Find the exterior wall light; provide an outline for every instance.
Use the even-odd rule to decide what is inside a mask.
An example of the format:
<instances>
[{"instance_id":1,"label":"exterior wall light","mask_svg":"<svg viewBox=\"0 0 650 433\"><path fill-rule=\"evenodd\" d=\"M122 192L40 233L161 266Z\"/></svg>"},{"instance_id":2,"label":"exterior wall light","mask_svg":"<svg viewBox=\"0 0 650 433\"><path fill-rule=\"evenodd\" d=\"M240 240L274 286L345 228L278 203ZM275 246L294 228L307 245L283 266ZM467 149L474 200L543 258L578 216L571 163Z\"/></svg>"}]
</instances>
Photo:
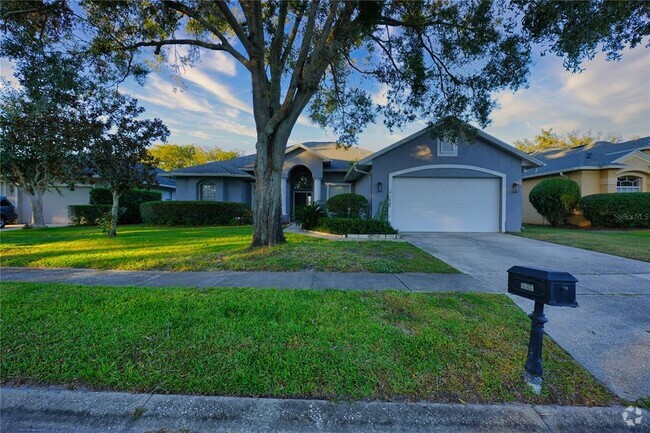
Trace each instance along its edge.
<instances>
[{"instance_id":1,"label":"exterior wall light","mask_svg":"<svg viewBox=\"0 0 650 433\"><path fill-rule=\"evenodd\" d=\"M383 186L384 185L380 182L378 182L377 185L377 192L382 192Z\"/></svg>"},{"instance_id":2,"label":"exterior wall light","mask_svg":"<svg viewBox=\"0 0 650 433\"><path fill-rule=\"evenodd\" d=\"M518 193L520 189L520 184L515 182L515 183L512 184L512 192L514 193Z\"/></svg>"}]
</instances>

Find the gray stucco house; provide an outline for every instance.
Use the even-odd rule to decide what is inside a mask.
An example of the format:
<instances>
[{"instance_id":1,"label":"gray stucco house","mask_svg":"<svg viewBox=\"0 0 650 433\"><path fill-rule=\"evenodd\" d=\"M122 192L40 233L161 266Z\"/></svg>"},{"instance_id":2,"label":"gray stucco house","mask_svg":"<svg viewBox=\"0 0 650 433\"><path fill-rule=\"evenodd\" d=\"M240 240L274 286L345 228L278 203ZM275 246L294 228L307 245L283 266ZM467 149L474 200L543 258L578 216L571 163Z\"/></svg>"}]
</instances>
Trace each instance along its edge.
<instances>
[{"instance_id":1,"label":"gray stucco house","mask_svg":"<svg viewBox=\"0 0 650 433\"><path fill-rule=\"evenodd\" d=\"M354 147L347 149L337 147L335 142L307 142L287 148L283 171L282 194L282 208L285 219L290 221L296 207L327 199L337 194L350 192L363 195L370 201L373 216L384 200L388 200L390 223L402 232L490 232L519 231L522 223L522 201L521 194L522 172L524 168L541 166L540 161L480 130L470 143L460 138L452 142L433 137L427 128L423 130L374 153ZM227 161L210 163L169 172L176 180L176 200L203 200L232 201L252 204L254 185L253 166L255 154Z\"/></svg>"}]
</instances>

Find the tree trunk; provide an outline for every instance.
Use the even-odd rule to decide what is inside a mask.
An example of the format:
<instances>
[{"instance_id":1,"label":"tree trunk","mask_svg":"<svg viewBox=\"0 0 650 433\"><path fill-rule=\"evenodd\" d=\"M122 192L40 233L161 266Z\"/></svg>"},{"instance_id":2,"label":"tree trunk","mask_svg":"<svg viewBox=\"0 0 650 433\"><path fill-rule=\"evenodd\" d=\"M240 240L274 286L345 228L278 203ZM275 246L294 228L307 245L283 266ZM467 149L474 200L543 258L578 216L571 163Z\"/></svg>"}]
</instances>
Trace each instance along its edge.
<instances>
[{"instance_id":1,"label":"tree trunk","mask_svg":"<svg viewBox=\"0 0 650 433\"><path fill-rule=\"evenodd\" d=\"M291 128L291 124L281 124L271 137L259 136L256 146L257 154L255 165L255 191L253 233L252 247L269 246L285 242L282 224L281 186L284 157L287 143Z\"/></svg>"},{"instance_id":2,"label":"tree trunk","mask_svg":"<svg viewBox=\"0 0 650 433\"><path fill-rule=\"evenodd\" d=\"M108 232L108 237L115 237L117 233L116 234L116 230L118 219L119 203L119 199L121 195L120 193L113 191L112 194L112 200L111 219L110 228Z\"/></svg>"},{"instance_id":3,"label":"tree trunk","mask_svg":"<svg viewBox=\"0 0 650 433\"><path fill-rule=\"evenodd\" d=\"M35 189L34 193L32 194L28 192L32 210L32 214L30 227L35 228L45 228L46 226L44 222L43 211L43 191Z\"/></svg>"}]
</instances>

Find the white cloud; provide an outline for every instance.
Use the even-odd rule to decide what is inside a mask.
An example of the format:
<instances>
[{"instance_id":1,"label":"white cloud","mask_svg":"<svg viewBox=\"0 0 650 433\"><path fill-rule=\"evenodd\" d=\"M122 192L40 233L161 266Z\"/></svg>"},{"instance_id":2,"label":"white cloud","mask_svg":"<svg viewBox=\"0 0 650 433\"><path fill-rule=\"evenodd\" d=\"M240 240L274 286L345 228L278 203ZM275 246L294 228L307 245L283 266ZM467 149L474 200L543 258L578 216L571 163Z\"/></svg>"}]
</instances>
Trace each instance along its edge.
<instances>
[{"instance_id":1,"label":"white cloud","mask_svg":"<svg viewBox=\"0 0 650 433\"><path fill-rule=\"evenodd\" d=\"M179 109L197 112L208 113L213 112L213 109L205 99L196 98L172 84L165 81L156 75L152 75L148 79L147 83L142 92L130 92L132 96L139 100L144 101L159 106L175 109Z\"/></svg>"},{"instance_id":2,"label":"white cloud","mask_svg":"<svg viewBox=\"0 0 650 433\"><path fill-rule=\"evenodd\" d=\"M231 77L235 76L237 74L236 67L236 60L229 54L219 51L204 52L199 66L204 66L210 69Z\"/></svg>"},{"instance_id":3,"label":"white cloud","mask_svg":"<svg viewBox=\"0 0 650 433\"><path fill-rule=\"evenodd\" d=\"M382 83L376 91L371 94L372 101L376 104L381 105L385 105L389 102L388 101L387 97L389 90L388 84Z\"/></svg>"},{"instance_id":4,"label":"white cloud","mask_svg":"<svg viewBox=\"0 0 650 433\"><path fill-rule=\"evenodd\" d=\"M229 88L215 80L206 74L194 68L186 69L182 75L183 79L191 82L201 87L209 92L222 102L231 107L247 113L252 113L252 108L250 104L246 103L233 94Z\"/></svg>"},{"instance_id":5,"label":"white cloud","mask_svg":"<svg viewBox=\"0 0 650 433\"><path fill-rule=\"evenodd\" d=\"M602 55L584 65L586 71L574 75L563 68L561 59L554 57L543 58L533 69L529 88L520 90L513 94L507 90L496 95L501 107L492 114L493 123L488 129L493 134L507 141L519 138L529 138L538 133L541 128L553 128L556 133L564 133L576 130L621 133L625 139L632 135L650 135L650 82L649 78L650 56L643 47L625 52L620 62L607 62Z\"/></svg>"}]
</instances>

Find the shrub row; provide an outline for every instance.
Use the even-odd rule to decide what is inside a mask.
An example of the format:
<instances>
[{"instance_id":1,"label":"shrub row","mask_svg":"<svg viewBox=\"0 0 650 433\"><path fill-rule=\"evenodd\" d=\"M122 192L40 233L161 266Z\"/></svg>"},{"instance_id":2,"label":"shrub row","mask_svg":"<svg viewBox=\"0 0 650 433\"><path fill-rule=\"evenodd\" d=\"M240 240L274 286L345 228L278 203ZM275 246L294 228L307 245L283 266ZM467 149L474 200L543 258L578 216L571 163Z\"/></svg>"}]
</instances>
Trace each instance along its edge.
<instances>
[{"instance_id":1,"label":"shrub row","mask_svg":"<svg viewBox=\"0 0 650 433\"><path fill-rule=\"evenodd\" d=\"M119 207L125 209L119 220L119 224L137 224L143 222L140 210L140 204L152 201L161 201L162 197L161 193L157 191L134 189L123 194L120 198L119 203ZM97 188L90 191L90 205L112 205L112 194L109 189L101 188Z\"/></svg>"},{"instance_id":2,"label":"shrub row","mask_svg":"<svg viewBox=\"0 0 650 433\"><path fill-rule=\"evenodd\" d=\"M625 227L629 228L640 227L650 227L650 193L640 193L610 193L590 195L581 198L578 205L583 212L584 217L590 220L593 227Z\"/></svg>"},{"instance_id":3,"label":"shrub row","mask_svg":"<svg viewBox=\"0 0 650 433\"><path fill-rule=\"evenodd\" d=\"M328 218L321 218L315 228L315 230L328 233L344 235L345 234L393 234L397 233L388 222L371 219L349 218L342 218L330 217Z\"/></svg>"},{"instance_id":4,"label":"shrub row","mask_svg":"<svg viewBox=\"0 0 650 433\"><path fill-rule=\"evenodd\" d=\"M240 225L252 223L252 214L247 204L243 203L202 201L155 201L141 204L140 211L143 221L147 224L161 226L205 226L228 225Z\"/></svg>"},{"instance_id":5,"label":"shrub row","mask_svg":"<svg viewBox=\"0 0 650 433\"><path fill-rule=\"evenodd\" d=\"M98 225L111 211L111 205L70 205L68 208L68 214L71 225Z\"/></svg>"}]
</instances>

